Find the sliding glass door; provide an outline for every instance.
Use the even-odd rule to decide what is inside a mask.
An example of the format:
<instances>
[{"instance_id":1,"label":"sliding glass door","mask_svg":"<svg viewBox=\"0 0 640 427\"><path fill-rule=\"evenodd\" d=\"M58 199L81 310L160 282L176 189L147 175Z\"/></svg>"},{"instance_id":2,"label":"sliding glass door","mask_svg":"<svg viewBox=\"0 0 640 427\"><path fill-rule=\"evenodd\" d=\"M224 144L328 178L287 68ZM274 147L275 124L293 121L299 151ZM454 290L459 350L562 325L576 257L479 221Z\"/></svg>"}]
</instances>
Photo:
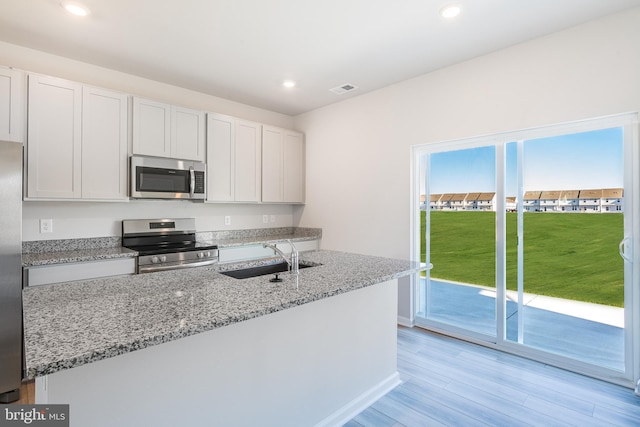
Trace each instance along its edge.
<instances>
[{"instance_id":1,"label":"sliding glass door","mask_svg":"<svg viewBox=\"0 0 640 427\"><path fill-rule=\"evenodd\" d=\"M421 222L414 240L414 254L420 253L422 261L433 263L433 269L419 277L417 288L416 321L418 325L621 383L629 383L640 375L636 361L640 358L638 331L632 319L640 317L637 297L639 290L633 279L638 276L632 250L638 239L637 181L638 177L637 121L635 115L422 146L414 149L415 200Z\"/></svg>"},{"instance_id":2,"label":"sliding glass door","mask_svg":"<svg viewBox=\"0 0 640 427\"><path fill-rule=\"evenodd\" d=\"M435 267L422 278L424 289L420 315L428 319L481 334L495 337L496 330L495 245L495 146L481 147L433 153L423 156L421 160L427 179L430 204L421 210L422 223L429 229L429 239L421 239L422 248L429 251L429 260Z\"/></svg>"}]
</instances>

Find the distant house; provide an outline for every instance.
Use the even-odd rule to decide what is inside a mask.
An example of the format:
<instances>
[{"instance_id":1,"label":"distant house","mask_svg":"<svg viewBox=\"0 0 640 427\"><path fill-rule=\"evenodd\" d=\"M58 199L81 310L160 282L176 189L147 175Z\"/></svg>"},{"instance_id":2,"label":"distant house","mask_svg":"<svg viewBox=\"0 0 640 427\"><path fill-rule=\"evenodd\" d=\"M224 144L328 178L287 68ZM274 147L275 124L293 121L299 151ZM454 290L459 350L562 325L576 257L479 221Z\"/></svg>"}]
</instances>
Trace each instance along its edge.
<instances>
[{"instance_id":1,"label":"distant house","mask_svg":"<svg viewBox=\"0 0 640 427\"><path fill-rule=\"evenodd\" d=\"M567 190L561 192L559 203L559 211L564 212L577 212L579 208L579 196L580 190Z\"/></svg>"},{"instance_id":2,"label":"distant house","mask_svg":"<svg viewBox=\"0 0 640 427\"><path fill-rule=\"evenodd\" d=\"M582 212L600 212L602 195L604 190L600 189L598 190L580 190L579 199L579 210Z\"/></svg>"},{"instance_id":3,"label":"distant house","mask_svg":"<svg viewBox=\"0 0 640 427\"><path fill-rule=\"evenodd\" d=\"M465 199L468 195L465 193L456 193L451 197L450 201L450 205L451 209L456 210L464 210L465 206Z\"/></svg>"},{"instance_id":4,"label":"distant house","mask_svg":"<svg viewBox=\"0 0 640 427\"><path fill-rule=\"evenodd\" d=\"M555 212L559 210L559 204L561 193L561 191L542 191L539 199L539 203L540 211L545 212Z\"/></svg>"},{"instance_id":5,"label":"distant house","mask_svg":"<svg viewBox=\"0 0 640 427\"><path fill-rule=\"evenodd\" d=\"M490 193L481 193L478 197L477 202L478 210L485 211L496 211L495 202L496 193L492 192Z\"/></svg>"},{"instance_id":6,"label":"distant house","mask_svg":"<svg viewBox=\"0 0 640 427\"><path fill-rule=\"evenodd\" d=\"M623 189L619 188L613 189L603 189L602 192L603 192L601 200L601 212L623 212Z\"/></svg>"},{"instance_id":7,"label":"distant house","mask_svg":"<svg viewBox=\"0 0 640 427\"><path fill-rule=\"evenodd\" d=\"M441 210L451 210L451 198L455 195L452 193L446 193L441 196L441 197L438 202L438 209Z\"/></svg>"},{"instance_id":8,"label":"distant house","mask_svg":"<svg viewBox=\"0 0 640 427\"><path fill-rule=\"evenodd\" d=\"M468 193L466 196L464 209L467 210L478 210L478 205L477 200L481 193Z\"/></svg>"},{"instance_id":9,"label":"distant house","mask_svg":"<svg viewBox=\"0 0 640 427\"><path fill-rule=\"evenodd\" d=\"M540 199L541 191L526 191L523 197L523 208L525 212L540 212Z\"/></svg>"},{"instance_id":10,"label":"distant house","mask_svg":"<svg viewBox=\"0 0 640 427\"><path fill-rule=\"evenodd\" d=\"M622 212L624 203L623 189L619 188L610 189L537 191L526 191L523 198L523 208L525 212ZM433 210L476 211L496 211L496 193L475 193L457 193L435 194L430 195L429 209ZM510 212L517 211L518 207L517 197L505 197L505 211ZM426 195L420 195L420 209L426 209Z\"/></svg>"},{"instance_id":11,"label":"distant house","mask_svg":"<svg viewBox=\"0 0 640 427\"><path fill-rule=\"evenodd\" d=\"M442 194L431 194L430 197L430 206L429 204L430 210L434 210L438 209L438 205L439 201L442 196Z\"/></svg>"}]
</instances>

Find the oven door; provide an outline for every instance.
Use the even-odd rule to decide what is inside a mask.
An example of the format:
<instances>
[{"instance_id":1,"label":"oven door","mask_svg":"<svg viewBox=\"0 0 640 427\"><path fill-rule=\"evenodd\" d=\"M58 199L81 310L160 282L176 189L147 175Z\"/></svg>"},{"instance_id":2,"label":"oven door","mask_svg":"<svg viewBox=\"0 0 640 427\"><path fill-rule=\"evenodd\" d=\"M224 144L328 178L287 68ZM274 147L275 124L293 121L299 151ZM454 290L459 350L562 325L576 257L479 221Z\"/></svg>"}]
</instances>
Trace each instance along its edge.
<instances>
[{"instance_id":1,"label":"oven door","mask_svg":"<svg viewBox=\"0 0 640 427\"><path fill-rule=\"evenodd\" d=\"M131 156L131 197L136 198L167 199L183 199L204 200L206 194L204 189L205 179L205 164L198 162L135 156Z\"/></svg>"}]
</instances>

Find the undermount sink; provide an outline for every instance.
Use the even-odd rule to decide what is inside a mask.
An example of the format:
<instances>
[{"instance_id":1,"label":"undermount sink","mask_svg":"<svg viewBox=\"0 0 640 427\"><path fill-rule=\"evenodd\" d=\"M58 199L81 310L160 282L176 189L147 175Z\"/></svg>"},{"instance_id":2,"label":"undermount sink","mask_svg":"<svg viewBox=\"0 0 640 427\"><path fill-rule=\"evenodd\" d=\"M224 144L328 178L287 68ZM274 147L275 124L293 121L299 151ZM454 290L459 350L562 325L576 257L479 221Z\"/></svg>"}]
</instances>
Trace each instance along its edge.
<instances>
[{"instance_id":1,"label":"undermount sink","mask_svg":"<svg viewBox=\"0 0 640 427\"><path fill-rule=\"evenodd\" d=\"M220 271L221 274L238 279L243 279L260 276L288 272L289 268L287 263L281 262L272 264L235 270L224 271ZM299 269L309 268L310 267L317 266L313 264L299 263Z\"/></svg>"}]
</instances>

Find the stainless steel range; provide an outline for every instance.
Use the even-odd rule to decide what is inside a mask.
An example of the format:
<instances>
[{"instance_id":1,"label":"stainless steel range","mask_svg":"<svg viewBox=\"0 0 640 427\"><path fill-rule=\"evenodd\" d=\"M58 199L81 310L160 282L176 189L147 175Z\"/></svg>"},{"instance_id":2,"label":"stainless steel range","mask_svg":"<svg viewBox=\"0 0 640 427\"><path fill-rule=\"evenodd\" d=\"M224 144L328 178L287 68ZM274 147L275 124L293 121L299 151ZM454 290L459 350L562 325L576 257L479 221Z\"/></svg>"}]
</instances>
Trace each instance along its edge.
<instances>
[{"instance_id":1,"label":"stainless steel range","mask_svg":"<svg viewBox=\"0 0 640 427\"><path fill-rule=\"evenodd\" d=\"M196 241L195 218L182 218L180 219L122 220L122 232L123 246L138 252L138 273L147 273L167 270L202 266L214 264L218 261L218 250L216 245Z\"/></svg>"}]
</instances>

